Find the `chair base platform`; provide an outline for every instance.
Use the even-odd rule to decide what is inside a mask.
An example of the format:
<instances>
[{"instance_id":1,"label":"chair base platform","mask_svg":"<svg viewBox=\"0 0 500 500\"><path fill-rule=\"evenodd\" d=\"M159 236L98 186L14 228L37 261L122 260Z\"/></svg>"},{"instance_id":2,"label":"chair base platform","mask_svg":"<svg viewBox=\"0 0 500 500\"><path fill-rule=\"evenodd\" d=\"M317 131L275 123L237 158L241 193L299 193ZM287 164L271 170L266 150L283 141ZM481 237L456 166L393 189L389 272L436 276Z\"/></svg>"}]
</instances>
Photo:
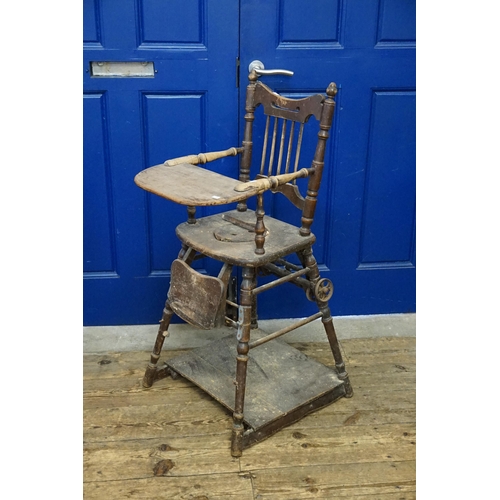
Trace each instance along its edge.
<instances>
[{"instance_id":1,"label":"chair base platform","mask_svg":"<svg viewBox=\"0 0 500 500\"><path fill-rule=\"evenodd\" d=\"M332 403L345 395L344 382L338 378L336 371L310 358L281 340L275 339L250 351L248 360L244 414L244 421L246 428L243 438L244 449L270 436L284 427L296 422L306 415ZM166 364L172 370L192 382L210 395L232 413L234 409L236 366L236 336L230 335L203 347L194 349L188 353L169 360Z\"/></svg>"}]
</instances>

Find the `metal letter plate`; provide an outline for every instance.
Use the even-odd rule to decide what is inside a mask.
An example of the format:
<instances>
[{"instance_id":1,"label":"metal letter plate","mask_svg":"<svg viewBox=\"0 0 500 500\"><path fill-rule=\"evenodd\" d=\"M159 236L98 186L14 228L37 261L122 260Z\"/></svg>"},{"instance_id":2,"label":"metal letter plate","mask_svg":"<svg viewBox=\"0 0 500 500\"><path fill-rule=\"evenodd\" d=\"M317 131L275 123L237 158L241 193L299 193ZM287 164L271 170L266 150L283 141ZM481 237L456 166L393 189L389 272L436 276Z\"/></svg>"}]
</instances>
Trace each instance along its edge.
<instances>
[{"instance_id":1,"label":"metal letter plate","mask_svg":"<svg viewBox=\"0 0 500 500\"><path fill-rule=\"evenodd\" d=\"M116 62L91 61L91 77L124 78L149 78L154 77L155 70L154 69L154 62L138 61Z\"/></svg>"}]
</instances>

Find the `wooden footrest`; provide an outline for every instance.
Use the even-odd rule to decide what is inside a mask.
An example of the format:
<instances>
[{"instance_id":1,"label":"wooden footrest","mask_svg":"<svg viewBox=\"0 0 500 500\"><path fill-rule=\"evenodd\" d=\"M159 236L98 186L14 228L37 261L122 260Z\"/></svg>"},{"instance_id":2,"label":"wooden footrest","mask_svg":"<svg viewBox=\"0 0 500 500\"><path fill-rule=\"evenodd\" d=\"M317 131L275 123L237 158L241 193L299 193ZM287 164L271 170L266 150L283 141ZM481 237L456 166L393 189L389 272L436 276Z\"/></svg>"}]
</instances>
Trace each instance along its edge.
<instances>
[{"instance_id":1,"label":"wooden footrest","mask_svg":"<svg viewBox=\"0 0 500 500\"><path fill-rule=\"evenodd\" d=\"M325 406L345 395L344 383L339 379L335 370L309 358L299 351L280 340L274 340L249 351L244 412L244 421L248 428L245 434L243 445L247 447L266 438L282 428L300 419L309 413ZM231 335L167 361L169 367L201 388L230 411L234 411L236 366L236 338Z\"/></svg>"},{"instance_id":2,"label":"wooden footrest","mask_svg":"<svg viewBox=\"0 0 500 500\"><path fill-rule=\"evenodd\" d=\"M179 259L174 259L171 268L171 282L168 294L169 305L180 318L193 325L207 330L224 325L224 315L226 303L226 285L221 279L201 274Z\"/></svg>"}]
</instances>

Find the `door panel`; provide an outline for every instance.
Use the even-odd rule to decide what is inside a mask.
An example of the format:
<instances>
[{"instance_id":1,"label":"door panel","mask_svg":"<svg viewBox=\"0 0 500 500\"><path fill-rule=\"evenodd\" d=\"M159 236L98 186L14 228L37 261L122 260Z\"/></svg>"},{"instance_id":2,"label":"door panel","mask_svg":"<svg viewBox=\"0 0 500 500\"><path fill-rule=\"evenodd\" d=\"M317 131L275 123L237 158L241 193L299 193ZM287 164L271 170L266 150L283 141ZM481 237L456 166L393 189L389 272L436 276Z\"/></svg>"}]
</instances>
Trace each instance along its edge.
<instances>
[{"instance_id":1,"label":"door panel","mask_svg":"<svg viewBox=\"0 0 500 500\"><path fill-rule=\"evenodd\" d=\"M411 263L414 242L413 233L415 201L413 196L407 196L415 191L415 177L413 169L415 164L415 93L410 91L403 92L383 91L373 92L372 99L370 129L364 188L364 192L360 241L360 265L377 263L389 266L393 264ZM405 128L401 127L402 123L407 124Z\"/></svg>"},{"instance_id":2,"label":"door panel","mask_svg":"<svg viewBox=\"0 0 500 500\"><path fill-rule=\"evenodd\" d=\"M197 94L143 94L144 104L144 118L143 122L145 141L145 165L153 165L160 162L150 158L163 158L167 149L169 158L185 155L188 151L199 152L204 151L206 142L205 133L209 125L205 117L206 99L206 93ZM147 202L147 218L149 273L155 276L170 277L170 263L177 257L179 246L176 241L172 224L165 224L170 220L176 221L173 226L186 218L186 208L175 204L156 196L146 194ZM183 141L176 142L178 137L184 137ZM188 117L181 120L177 117ZM200 216L203 210L199 210Z\"/></svg>"},{"instance_id":3,"label":"door panel","mask_svg":"<svg viewBox=\"0 0 500 500\"><path fill-rule=\"evenodd\" d=\"M204 47L206 26L205 11L205 3L197 0L170 0L166 10L164 0L148 0L139 3L138 19L140 24L139 34L142 46L146 44L156 44L168 47L192 44Z\"/></svg>"},{"instance_id":4,"label":"door panel","mask_svg":"<svg viewBox=\"0 0 500 500\"><path fill-rule=\"evenodd\" d=\"M88 131L84 138L84 163L88 165L84 181L84 198L90 201L84 205L84 219L94 221L92 225L88 226L84 246L84 272L88 274L93 273L107 273L116 274L116 244L112 213L108 208L112 206L109 165L109 137L106 125L108 121L101 118L107 116L106 94L102 93L84 94L84 126Z\"/></svg>"},{"instance_id":5,"label":"door panel","mask_svg":"<svg viewBox=\"0 0 500 500\"><path fill-rule=\"evenodd\" d=\"M399 45L406 44L410 47L414 47L416 39L416 18L415 14L416 0L379 0L378 25L377 44L384 43Z\"/></svg>"},{"instance_id":6,"label":"door panel","mask_svg":"<svg viewBox=\"0 0 500 500\"><path fill-rule=\"evenodd\" d=\"M321 47L338 45L339 41L340 25L340 16L342 12L340 10L341 1L323 0L317 0L311 5L307 5L307 12L304 7L304 3L300 0L278 1L279 14L278 33L277 32L278 46L283 47L287 46L290 48L295 45L299 48L305 44L309 46L314 45ZM325 23L325 17L329 18Z\"/></svg>"}]
</instances>

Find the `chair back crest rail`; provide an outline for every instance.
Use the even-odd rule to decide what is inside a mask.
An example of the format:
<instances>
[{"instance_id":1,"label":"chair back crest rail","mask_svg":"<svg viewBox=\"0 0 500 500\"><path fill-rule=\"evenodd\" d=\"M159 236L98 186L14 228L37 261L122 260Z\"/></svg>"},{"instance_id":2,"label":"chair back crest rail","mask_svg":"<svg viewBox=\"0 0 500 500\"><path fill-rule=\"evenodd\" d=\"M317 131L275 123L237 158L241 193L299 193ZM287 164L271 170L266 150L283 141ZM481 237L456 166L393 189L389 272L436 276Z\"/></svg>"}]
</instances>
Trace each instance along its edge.
<instances>
[{"instance_id":1,"label":"chair back crest rail","mask_svg":"<svg viewBox=\"0 0 500 500\"><path fill-rule=\"evenodd\" d=\"M301 99L286 98L274 92L264 84L256 79L256 75L250 73L246 100L245 129L239 179L242 182L249 182L254 151L253 132L256 108L262 106L265 117L265 126L259 170L254 178L263 179L290 174L298 175L290 182L272 182L272 192L280 192L290 200L292 204L302 211L300 234L307 237L310 233L316 206L316 202L321 181L327 140L332 123L335 103L333 99L337 92L336 84L330 84L326 92L327 96L317 94ZM318 138L313 158L307 166L301 158L304 127L312 116L319 122ZM297 178L309 176L307 191L304 198L297 185ZM246 211L246 200L238 204L238 211ZM308 173L304 175L306 169L302 167L307 167Z\"/></svg>"}]
</instances>

